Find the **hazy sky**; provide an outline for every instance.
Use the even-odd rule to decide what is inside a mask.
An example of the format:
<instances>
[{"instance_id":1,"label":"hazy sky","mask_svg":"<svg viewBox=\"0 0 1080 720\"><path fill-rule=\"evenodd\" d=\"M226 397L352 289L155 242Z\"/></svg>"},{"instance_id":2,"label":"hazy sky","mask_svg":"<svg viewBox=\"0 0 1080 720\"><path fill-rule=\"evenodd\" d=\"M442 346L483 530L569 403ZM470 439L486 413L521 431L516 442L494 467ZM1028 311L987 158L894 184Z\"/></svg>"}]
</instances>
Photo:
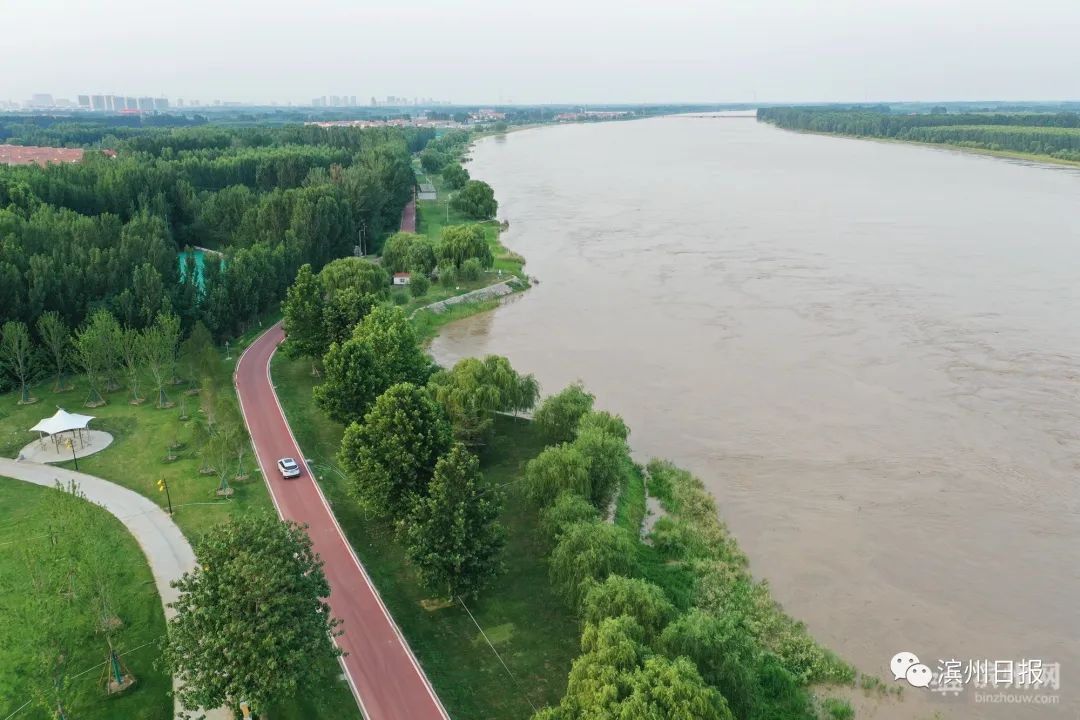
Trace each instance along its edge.
<instances>
[{"instance_id":1,"label":"hazy sky","mask_svg":"<svg viewBox=\"0 0 1080 720\"><path fill-rule=\"evenodd\" d=\"M1080 0L559 0L293 0L7 0L0 0L0 98L23 101L36 91L72 98L77 94L159 95L207 100L305 102L322 95L431 97L462 102L852 101L918 99L1080 99Z\"/></svg>"}]
</instances>

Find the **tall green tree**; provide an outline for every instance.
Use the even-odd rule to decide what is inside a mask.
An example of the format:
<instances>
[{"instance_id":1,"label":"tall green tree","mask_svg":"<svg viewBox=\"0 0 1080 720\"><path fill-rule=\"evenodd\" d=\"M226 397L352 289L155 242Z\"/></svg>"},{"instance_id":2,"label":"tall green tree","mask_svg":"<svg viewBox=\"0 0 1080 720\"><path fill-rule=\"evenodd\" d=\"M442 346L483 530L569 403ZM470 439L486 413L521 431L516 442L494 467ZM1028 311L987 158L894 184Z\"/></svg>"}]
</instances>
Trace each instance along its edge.
<instances>
[{"instance_id":1,"label":"tall green tree","mask_svg":"<svg viewBox=\"0 0 1080 720\"><path fill-rule=\"evenodd\" d=\"M371 261L356 257L345 257L334 260L323 267L319 273L320 280L326 293L331 294L346 288L353 288L360 294L371 294L383 299L389 297L390 280L385 270Z\"/></svg>"},{"instance_id":2,"label":"tall green tree","mask_svg":"<svg viewBox=\"0 0 1080 720\"><path fill-rule=\"evenodd\" d=\"M588 498L599 508L606 508L620 487L623 481L632 471L633 465L626 442L618 437L598 429L580 430L572 445L585 459L589 478L588 487Z\"/></svg>"},{"instance_id":3,"label":"tall green tree","mask_svg":"<svg viewBox=\"0 0 1080 720\"><path fill-rule=\"evenodd\" d=\"M33 402L29 390L29 382L32 370L33 345L29 331L25 323L18 321L9 321L0 326L0 362L16 380L19 384L20 390L20 404L25 404Z\"/></svg>"},{"instance_id":4,"label":"tall green tree","mask_svg":"<svg viewBox=\"0 0 1080 720\"><path fill-rule=\"evenodd\" d=\"M619 720L734 720L734 716L722 695L704 682L692 662L685 658L669 659L656 655L644 644L643 631L633 619L623 616L587 625L582 638L583 653L574 662L569 675L566 694L557 709L548 709L534 717L549 720L571 720L577 718L608 718Z\"/></svg>"},{"instance_id":5,"label":"tall green tree","mask_svg":"<svg viewBox=\"0 0 1080 720\"><path fill-rule=\"evenodd\" d=\"M195 388L199 387L206 378L212 377L218 374L220 359L209 330L201 321L196 321L187 338L181 343L179 352L184 373L190 385Z\"/></svg>"},{"instance_id":6,"label":"tall green tree","mask_svg":"<svg viewBox=\"0 0 1080 720\"><path fill-rule=\"evenodd\" d=\"M354 330L351 338L344 343L332 345L324 358L324 382L315 389L315 401L337 420L347 424L361 419L378 396L393 384L404 382L421 385L426 383L432 371L432 364L418 344L413 326L399 307L379 306L368 314Z\"/></svg>"},{"instance_id":7,"label":"tall green tree","mask_svg":"<svg viewBox=\"0 0 1080 720\"><path fill-rule=\"evenodd\" d=\"M457 439L469 446L480 446L489 442L493 430L493 414L497 412L522 411L532 407L538 395L538 383L532 375L522 375L516 372L505 357L490 355L482 359L468 358L459 361L451 370L441 370L432 375L428 387L451 422Z\"/></svg>"},{"instance_id":8,"label":"tall green tree","mask_svg":"<svg viewBox=\"0 0 1080 720\"><path fill-rule=\"evenodd\" d=\"M470 178L468 171L459 163L455 162L451 162L444 167L441 173L445 187L450 190L458 190L464 187Z\"/></svg>"},{"instance_id":9,"label":"tall green tree","mask_svg":"<svg viewBox=\"0 0 1080 720\"><path fill-rule=\"evenodd\" d=\"M112 330L119 327L114 316L106 310L102 309L94 313L84 325L76 332L74 344L74 356L76 362L86 375L88 386L87 406L103 405L105 401L103 393L106 388L109 369L114 365L118 344L114 344L116 335Z\"/></svg>"},{"instance_id":10,"label":"tall green tree","mask_svg":"<svg viewBox=\"0 0 1080 720\"><path fill-rule=\"evenodd\" d=\"M549 443L570 441L575 437L580 419L591 411L595 397L586 391L579 382L567 387L558 393L545 399L534 415L535 423Z\"/></svg>"},{"instance_id":11,"label":"tall green tree","mask_svg":"<svg viewBox=\"0 0 1080 720\"><path fill-rule=\"evenodd\" d=\"M160 314L152 325L145 330L143 336L143 362L149 371L154 382L157 398L156 407L161 408L170 407L171 404L165 391L166 384L174 377L178 347L179 321L175 315Z\"/></svg>"},{"instance_id":12,"label":"tall green tree","mask_svg":"<svg viewBox=\"0 0 1080 720\"><path fill-rule=\"evenodd\" d=\"M542 452L526 464L524 476L526 493L532 503L542 508L549 506L562 492L573 492L592 502L594 497L588 461L578 449L569 443L546 447Z\"/></svg>"},{"instance_id":13,"label":"tall green tree","mask_svg":"<svg viewBox=\"0 0 1080 720\"><path fill-rule=\"evenodd\" d=\"M487 241L483 226L475 224L449 226L444 228L441 242L438 247L438 258L446 264L453 265L459 272L468 260L477 259L482 267L488 268L493 265L494 259L491 249Z\"/></svg>"},{"instance_id":14,"label":"tall green tree","mask_svg":"<svg viewBox=\"0 0 1080 720\"><path fill-rule=\"evenodd\" d=\"M122 338L121 355L128 386L131 393L131 404L140 404L143 400L139 392L139 383L145 356L144 344L145 340L144 335L134 328L128 327L123 329Z\"/></svg>"},{"instance_id":15,"label":"tall green tree","mask_svg":"<svg viewBox=\"0 0 1080 720\"><path fill-rule=\"evenodd\" d=\"M757 680L754 670L757 666L759 652L751 632L741 615L735 612L717 616L698 609L692 609L665 628L658 643L669 658L686 657L695 663L704 679L725 697L737 718L751 717L755 705Z\"/></svg>"},{"instance_id":16,"label":"tall green tree","mask_svg":"<svg viewBox=\"0 0 1080 720\"><path fill-rule=\"evenodd\" d=\"M370 293L362 293L351 287L330 294L323 307L322 326L322 339L325 343L319 356L324 355L330 344L334 342L342 343L348 340L357 326L380 302L378 296Z\"/></svg>"},{"instance_id":17,"label":"tall green tree","mask_svg":"<svg viewBox=\"0 0 1080 720\"><path fill-rule=\"evenodd\" d=\"M478 220L487 220L495 217L498 206L494 196L494 192L490 185L482 181L470 180L456 193L452 201L452 206L467 217Z\"/></svg>"},{"instance_id":18,"label":"tall green tree","mask_svg":"<svg viewBox=\"0 0 1080 720\"><path fill-rule=\"evenodd\" d=\"M313 273L310 263L301 266L293 283L287 290L286 298L282 304L283 318L283 326L288 340L283 349L288 356L293 358L302 357L317 359L322 357L329 345L325 337L323 316L325 292L319 278Z\"/></svg>"},{"instance_id":19,"label":"tall green tree","mask_svg":"<svg viewBox=\"0 0 1080 720\"><path fill-rule=\"evenodd\" d=\"M42 314L37 321L37 331L48 354L55 373L54 392L58 392L67 388L64 382L64 371L68 366L71 349L71 334L69 328L59 314L55 311L49 311Z\"/></svg>"},{"instance_id":20,"label":"tall green tree","mask_svg":"<svg viewBox=\"0 0 1080 720\"><path fill-rule=\"evenodd\" d=\"M361 423L353 423L346 429L339 453L339 459L350 481L353 492L363 505L382 515L400 519L417 499L426 495L438 458L451 447L450 429L439 408L424 389L408 383L399 383L388 388L374 403Z\"/></svg>"},{"instance_id":21,"label":"tall green tree","mask_svg":"<svg viewBox=\"0 0 1080 720\"><path fill-rule=\"evenodd\" d=\"M478 459L461 444L457 444L438 461L427 495L418 499L404 524L407 552L430 588L439 591L445 591L449 597L474 596L491 582L503 570L499 556L505 544L505 533L497 521L500 510L500 497L496 489L483 488Z\"/></svg>"},{"instance_id":22,"label":"tall green tree","mask_svg":"<svg viewBox=\"0 0 1080 720\"><path fill-rule=\"evenodd\" d=\"M582 599L595 582L599 582L613 574L632 576L638 571L634 542L624 530L606 523L596 522L582 522L569 527L560 538L549 558L549 575L555 591L565 599L570 607L578 609Z\"/></svg>"},{"instance_id":23,"label":"tall green tree","mask_svg":"<svg viewBox=\"0 0 1080 720\"><path fill-rule=\"evenodd\" d=\"M188 708L226 706L237 713L240 701L246 699L255 713L263 713L272 705L306 691L314 667L339 653L330 642L338 624L326 602L330 589L305 527L266 515L238 516L209 530L195 549L199 566L173 583L180 596L172 605L177 614L168 622L168 641L163 654L166 665L183 684L177 695Z\"/></svg>"},{"instance_id":24,"label":"tall green tree","mask_svg":"<svg viewBox=\"0 0 1080 720\"><path fill-rule=\"evenodd\" d=\"M420 240L420 236L413 233L399 232L391 236L384 242L381 253L382 265L386 270L391 273L412 271L412 248Z\"/></svg>"}]
</instances>

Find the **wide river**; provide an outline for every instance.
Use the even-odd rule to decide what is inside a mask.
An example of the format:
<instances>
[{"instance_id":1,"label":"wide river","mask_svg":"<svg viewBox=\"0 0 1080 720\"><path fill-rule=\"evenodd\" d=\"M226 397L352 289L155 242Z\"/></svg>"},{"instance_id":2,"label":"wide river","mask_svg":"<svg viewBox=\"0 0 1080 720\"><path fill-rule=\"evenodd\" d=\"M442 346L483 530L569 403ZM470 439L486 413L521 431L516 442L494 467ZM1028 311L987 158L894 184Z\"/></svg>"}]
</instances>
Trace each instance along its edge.
<instances>
[{"instance_id":1,"label":"wide river","mask_svg":"<svg viewBox=\"0 0 1080 720\"><path fill-rule=\"evenodd\" d=\"M778 600L823 643L893 686L888 659L904 649L934 668L940 660L1040 660L1061 665L1058 705L977 705L971 685L955 700L908 687L902 703L873 709L876 717L1077 718L1080 706L1080 172L915 146L791 133L747 119L671 117L632 122L551 127L484 139L474 149L470 172L492 184L511 230L503 236L541 283L496 311L453 324L432 344L441 363L496 352L537 377L548 394L577 379L629 423L636 457L667 457L701 475L759 576L769 581Z\"/></svg>"}]
</instances>

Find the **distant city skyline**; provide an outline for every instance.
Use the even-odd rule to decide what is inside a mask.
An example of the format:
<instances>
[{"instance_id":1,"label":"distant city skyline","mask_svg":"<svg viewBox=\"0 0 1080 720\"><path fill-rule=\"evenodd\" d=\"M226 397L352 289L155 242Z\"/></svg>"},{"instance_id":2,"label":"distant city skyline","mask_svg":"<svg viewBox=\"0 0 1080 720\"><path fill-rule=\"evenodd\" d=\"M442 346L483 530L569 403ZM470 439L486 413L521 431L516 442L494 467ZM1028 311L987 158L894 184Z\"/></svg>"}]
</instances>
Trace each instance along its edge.
<instances>
[{"instance_id":1,"label":"distant city skyline","mask_svg":"<svg viewBox=\"0 0 1080 720\"><path fill-rule=\"evenodd\" d=\"M195 98L123 95L92 93L79 93L72 97L63 97L49 92L34 92L28 99L0 98L0 109L67 109L106 112L142 112L204 107L232 106L331 107L337 108L356 107L431 107L452 105L451 101L425 97L410 97L391 95L380 98L373 97L367 98L355 94L345 95L320 95L305 102L279 101L245 102L216 98L205 101Z\"/></svg>"},{"instance_id":2,"label":"distant city skyline","mask_svg":"<svg viewBox=\"0 0 1080 720\"><path fill-rule=\"evenodd\" d=\"M818 0L730 0L672 0L662 3L627 3L621 0L554 0L525 6L493 0L413 0L409 2L328 0L297 7L272 0L191 1L167 4L132 0L111 0L108 13L97 3L73 3L66 0L8 0L4 6L4 42L0 44L0 67L19 69L0 76L0 97L22 103L38 92L71 99L94 88L144 96L217 98L224 102L304 105L328 92L360 97L446 97L462 104L833 102L1011 100L1080 100L1080 3L1068 0L985 3L981 0Z\"/></svg>"}]
</instances>

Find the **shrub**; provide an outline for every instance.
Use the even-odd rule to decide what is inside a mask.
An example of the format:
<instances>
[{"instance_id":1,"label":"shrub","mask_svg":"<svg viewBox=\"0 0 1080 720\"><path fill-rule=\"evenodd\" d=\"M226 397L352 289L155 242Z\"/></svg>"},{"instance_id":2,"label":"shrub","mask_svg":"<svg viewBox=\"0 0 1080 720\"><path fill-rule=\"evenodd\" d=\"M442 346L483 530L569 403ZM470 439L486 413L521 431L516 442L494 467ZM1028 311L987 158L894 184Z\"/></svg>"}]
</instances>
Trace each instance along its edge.
<instances>
[{"instance_id":1,"label":"shrub","mask_svg":"<svg viewBox=\"0 0 1080 720\"><path fill-rule=\"evenodd\" d=\"M483 268L478 258L469 258L462 263L460 273L462 279L466 281L474 281L479 280L483 272Z\"/></svg>"},{"instance_id":2,"label":"shrub","mask_svg":"<svg viewBox=\"0 0 1080 720\"><path fill-rule=\"evenodd\" d=\"M451 263L447 263L438 265L438 277L440 284L446 287L452 287L456 285L458 281L458 275L456 267Z\"/></svg>"},{"instance_id":3,"label":"shrub","mask_svg":"<svg viewBox=\"0 0 1080 720\"><path fill-rule=\"evenodd\" d=\"M426 276L422 274L414 274L411 279L409 291L413 298L419 298L426 295L430 286L430 282Z\"/></svg>"}]
</instances>

